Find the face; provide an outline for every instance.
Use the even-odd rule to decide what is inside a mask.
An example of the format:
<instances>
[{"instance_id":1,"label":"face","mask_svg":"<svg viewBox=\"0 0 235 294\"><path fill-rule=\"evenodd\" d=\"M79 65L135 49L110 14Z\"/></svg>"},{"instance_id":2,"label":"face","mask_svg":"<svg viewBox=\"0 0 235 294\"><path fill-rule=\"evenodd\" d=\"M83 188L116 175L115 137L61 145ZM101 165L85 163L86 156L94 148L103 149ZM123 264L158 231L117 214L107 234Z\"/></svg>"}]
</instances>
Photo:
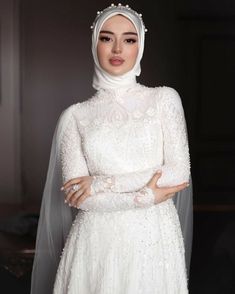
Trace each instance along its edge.
<instances>
[{"instance_id":1,"label":"face","mask_svg":"<svg viewBox=\"0 0 235 294\"><path fill-rule=\"evenodd\" d=\"M133 24L130 20L125 17L121 15L115 15L104 22L104 23L100 31L97 47L97 54L100 66L104 70L110 74L115 76L122 75L131 70L135 64L136 59L138 54L138 37L137 32Z\"/></svg>"}]
</instances>

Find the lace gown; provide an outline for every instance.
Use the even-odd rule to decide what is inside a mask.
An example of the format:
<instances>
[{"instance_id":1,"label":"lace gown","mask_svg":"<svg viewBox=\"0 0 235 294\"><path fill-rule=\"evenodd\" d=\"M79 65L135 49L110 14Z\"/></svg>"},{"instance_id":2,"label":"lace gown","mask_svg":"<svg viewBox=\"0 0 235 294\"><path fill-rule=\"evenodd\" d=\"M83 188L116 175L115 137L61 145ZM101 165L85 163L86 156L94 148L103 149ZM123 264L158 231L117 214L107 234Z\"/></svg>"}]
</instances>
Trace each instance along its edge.
<instances>
[{"instance_id":1,"label":"lace gown","mask_svg":"<svg viewBox=\"0 0 235 294\"><path fill-rule=\"evenodd\" d=\"M188 293L183 240L178 215L172 199L155 205L153 191L145 186L157 169L162 169L162 175L158 182L159 186L172 186L189 180L190 171L189 154L184 114L180 97L177 91L170 87L165 86L150 88L137 84L129 89L107 90L99 90L93 97L86 101L69 107L64 114L68 118L61 144L61 158L63 178L64 182L73 178L86 175L95 176L92 185L92 194L81 205L71 229L61 256L54 286L54 294L181 294Z\"/></svg>"}]
</instances>

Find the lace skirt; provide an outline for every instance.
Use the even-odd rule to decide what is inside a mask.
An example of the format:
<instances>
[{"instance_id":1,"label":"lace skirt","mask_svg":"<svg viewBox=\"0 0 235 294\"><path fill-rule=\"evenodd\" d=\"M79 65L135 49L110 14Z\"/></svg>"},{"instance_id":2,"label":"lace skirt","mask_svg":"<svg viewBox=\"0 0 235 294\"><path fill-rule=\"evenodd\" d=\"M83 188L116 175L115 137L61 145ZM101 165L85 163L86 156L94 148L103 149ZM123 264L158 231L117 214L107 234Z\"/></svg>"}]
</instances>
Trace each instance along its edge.
<instances>
[{"instance_id":1,"label":"lace skirt","mask_svg":"<svg viewBox=\"0 0 235 294\"><path fill-rule=\"evenodd\" d=\"M55 281L53 294L158 294L188 294L183 239L177 212L173 203L172 198L168 200L150 208L144 208L122 211L101 213L80 211L77 216L74 222L68 237L62 254Z\"/></svg>"}]
</instances>

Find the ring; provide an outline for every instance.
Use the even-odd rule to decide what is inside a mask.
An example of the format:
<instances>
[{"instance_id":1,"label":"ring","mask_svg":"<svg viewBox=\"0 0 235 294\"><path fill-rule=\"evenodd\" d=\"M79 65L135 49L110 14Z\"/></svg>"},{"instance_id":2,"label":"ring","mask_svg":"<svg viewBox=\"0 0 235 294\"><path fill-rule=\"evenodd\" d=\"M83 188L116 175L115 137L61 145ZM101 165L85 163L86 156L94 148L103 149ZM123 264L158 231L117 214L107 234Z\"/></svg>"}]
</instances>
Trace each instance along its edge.
<instances>
[{"instance_id":1,"label":"ring","mask_svg":"<svg viewBox=\"0 0 235 294\"><path fill-rule=\"evenodd\" d=\"M73 187L71 189L74 191L78 191L80 187L80 185L79 184L75 184L71 186Z\"/></svg>"}]
</instances>

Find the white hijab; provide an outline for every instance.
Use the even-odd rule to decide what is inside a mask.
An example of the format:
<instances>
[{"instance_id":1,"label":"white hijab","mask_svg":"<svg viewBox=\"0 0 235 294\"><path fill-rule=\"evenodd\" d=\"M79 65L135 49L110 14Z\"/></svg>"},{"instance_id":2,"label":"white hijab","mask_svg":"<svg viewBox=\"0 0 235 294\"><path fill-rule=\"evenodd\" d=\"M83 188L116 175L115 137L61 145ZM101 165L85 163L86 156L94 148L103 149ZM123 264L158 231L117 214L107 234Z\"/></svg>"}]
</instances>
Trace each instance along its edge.
<instances>
[{"instance_id":1,"label":"white hijab","mask_svg":"<svg viewBox=\"0 0 235 294\"><path fill-rule=\"evenodd\" d=\"M136 76L139 76L141 72L140 62L142 58L144 50L145 31L145 27L141 17L138 13L128 7L124 6L110 6L97 15L93 25L92 44L92 52L94 60L94 65L93 86L96 90L105 89L116 89L121 87L132 86L136 85ZM100 31L105 21L117 14L120 14L129 19L133 24L137 32L139 49L136 61L134 67L128 72L122 75L118 76L114 76L109 74L101 68L98 60L97 53L97 45Z\"/></svg>"}]
</instances>

